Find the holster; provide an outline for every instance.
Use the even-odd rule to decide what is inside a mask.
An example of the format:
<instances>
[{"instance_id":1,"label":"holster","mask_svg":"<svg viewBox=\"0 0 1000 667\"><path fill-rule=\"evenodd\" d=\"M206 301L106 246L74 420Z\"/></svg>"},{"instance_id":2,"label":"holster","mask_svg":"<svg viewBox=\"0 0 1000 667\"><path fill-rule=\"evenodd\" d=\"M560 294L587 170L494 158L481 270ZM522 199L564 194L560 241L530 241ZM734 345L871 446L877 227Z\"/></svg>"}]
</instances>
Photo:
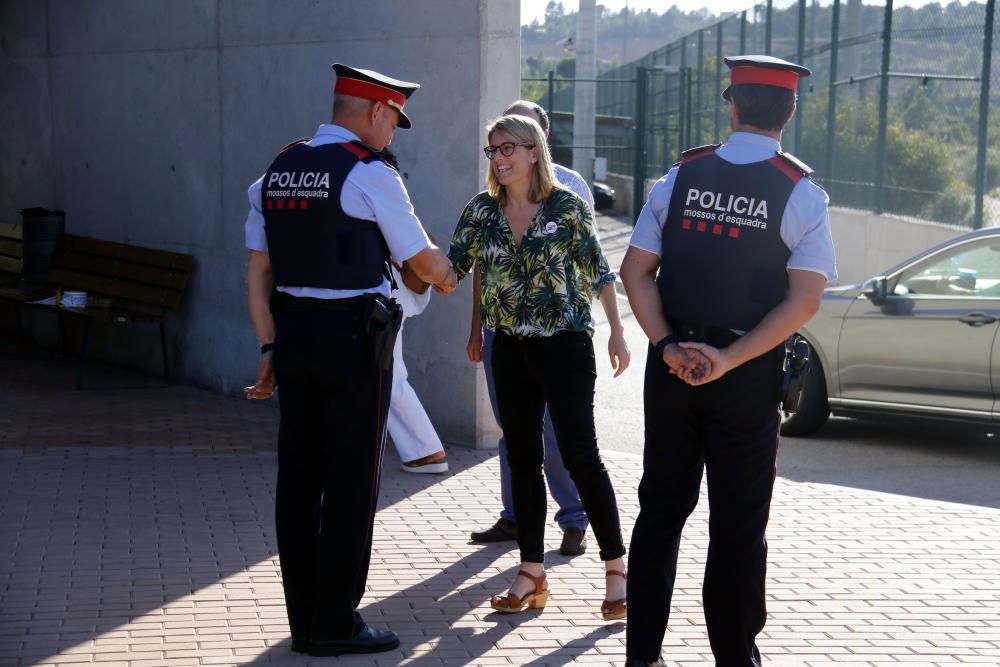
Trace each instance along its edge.
<instances>
[{"instance_id":1,"label":"holster","mask_svg":"<svg viewBox=\"0 0 1000 667\"><path fill-rule=\"evenodd\" d=\"M365 320L365 330L368 338L370 355L373 365L380 370L387 371L392 368L394 344L403 320L403 314L402 307L393 299L376 294L370 301L370 309Z\"/></svg>"},{"instance_id":2,"label":"holster","mask_svg":"<svg viewBox=\"0 0 1000 667\"><path fill-rule=\"evenodd\" d=\"M809 362L811 350L808 342L797 333L785 341L785 357L783 365L784 373L782 388L782 410L791 413L795 412L799 403L805 376L805 372Z\"/></svg>"}]
</instances>

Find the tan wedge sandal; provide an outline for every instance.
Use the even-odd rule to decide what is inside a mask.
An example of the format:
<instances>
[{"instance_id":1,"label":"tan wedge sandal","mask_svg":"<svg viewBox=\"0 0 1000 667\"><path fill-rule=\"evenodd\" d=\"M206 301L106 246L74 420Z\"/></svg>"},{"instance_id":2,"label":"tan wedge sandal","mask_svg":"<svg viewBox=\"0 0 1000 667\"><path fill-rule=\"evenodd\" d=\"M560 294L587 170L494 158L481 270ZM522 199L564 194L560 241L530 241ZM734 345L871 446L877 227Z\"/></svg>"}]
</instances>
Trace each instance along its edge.
<instances>
[{"instance_id":1,"label":"tan wedge sandal","mask_svg":"<svg viewBox=\"0 0 1000 667\"><path fill-rule=\"evenodd\" d=\"M544 572L539 576L533 575L521 569L517 576L522 576L532 581L535 585L535 590L521 598L516 595L511 594L492 596L490 602L492 609L505 613L517 613L527 609L543 609L549 596L549 590L543 587L546 577Z\"/></svg>"},{"instance_id":2,"label":"tan wedge sandal","mask_svg":"<svg viewBox=\"0 0 1000 667\"><path fill-rule=\"evenodd\" d=\"M612 601L604 600L601 606L601 613L603 620L608 621L624 619L627 615L627 610L626 597ZM607 570L605 576L618 576L627 580L626 573L616 570Z\"/></svg>"}]
</instances>

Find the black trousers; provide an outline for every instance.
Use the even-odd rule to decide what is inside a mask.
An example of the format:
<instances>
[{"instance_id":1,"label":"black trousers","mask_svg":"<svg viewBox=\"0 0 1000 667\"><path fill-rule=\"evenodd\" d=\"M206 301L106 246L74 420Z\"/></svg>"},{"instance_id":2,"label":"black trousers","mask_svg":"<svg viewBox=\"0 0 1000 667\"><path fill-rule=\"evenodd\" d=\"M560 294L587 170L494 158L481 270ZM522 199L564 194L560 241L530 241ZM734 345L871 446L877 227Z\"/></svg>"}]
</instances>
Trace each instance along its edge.
<instances>
[{"instance_id":1,"label":"black trousers","mask_svg":"<svg viewBox=\"0 0 1000 667\"><path fill-rule=\"evenodd\" d=\"M518 543L522 562L544 563L544 530L546 515L546 492L543 474L544 451L543 438L543 416L547 404L563 461L578 490L600 548L600 559L609 561L625 554L614 490L598 450L593 415L596 368L592 339L587 332L566 332L543 338L518 338L496 331L492 359L499 416L508 452L514 510L518 525Z\"/></svg>"},{"instance_id":2,"label":"black trousers","mask_svg":"<svg viewBox=\"0 0 1000 667\"><path fill-rule=\"evenodd\" d=\"M708 553L703 585L703 605L710 642L718 666L760 665L760 656L754 640L765 624L766 529L774 480L778 440L782 348L777 349L734 369L717 381L695 388L676 378L650 346L646 365L644 395L645 427L644 468L639 490L640 508L631 543L628 588L627 656L652 662L659 656L668 620L682 527L697 504L703 469L707 470L710 517Z\"/></svg>"},{"instance_id":3,"label":"black trousers","mask_svg":"<svg viewBox=\"0 0 1000 667\"><path fill-rule=\"evenodd\" d=\"M391 371L379 371L370 363L360 304L357 310L335 311L275 306L276 335L274 357L281 413L276 507L277 540L286 606L293 639L350 639L364 624L356 609L364 592L368 570L391 386Z\"/></svg>"}]
</instances>

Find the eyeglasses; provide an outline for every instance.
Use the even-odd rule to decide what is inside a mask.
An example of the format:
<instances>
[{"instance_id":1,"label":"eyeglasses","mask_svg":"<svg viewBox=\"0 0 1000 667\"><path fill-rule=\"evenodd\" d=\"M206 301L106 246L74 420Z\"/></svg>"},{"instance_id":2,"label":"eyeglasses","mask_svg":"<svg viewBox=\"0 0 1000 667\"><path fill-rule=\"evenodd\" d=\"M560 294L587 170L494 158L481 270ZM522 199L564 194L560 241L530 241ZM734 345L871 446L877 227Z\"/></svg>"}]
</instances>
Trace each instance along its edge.
<instances>
[{"instance_id":1,"label":"eyeglasses","mask_svg":"<svg viewBox=\"0 0 1000 667\"><path fill-rule=\"evenodd\" d=\"M497 152L506 157L512 156L517 146L521 146L530 149L535 147L535 144L524 143L504 142L498 146L490 145L482 149L483 150L487 158L491 160L496 156Z\"/></svg>"}]
</instances>

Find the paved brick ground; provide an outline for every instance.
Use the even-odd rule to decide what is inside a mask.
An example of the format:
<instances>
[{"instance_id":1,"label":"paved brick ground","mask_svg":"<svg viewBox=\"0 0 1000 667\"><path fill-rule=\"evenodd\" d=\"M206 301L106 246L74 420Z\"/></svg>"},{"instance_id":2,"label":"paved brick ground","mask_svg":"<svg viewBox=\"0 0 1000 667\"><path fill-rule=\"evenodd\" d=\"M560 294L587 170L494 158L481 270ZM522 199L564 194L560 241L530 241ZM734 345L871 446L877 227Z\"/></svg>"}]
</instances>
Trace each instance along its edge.
<instances>
[{"instance_id":1,"label":"paved brick ground","mask_svg":"<svg viewBox=\"0 0 1000 667\"><path fill-rule=\"evenodd\" d=\"M375 625L391 627L403 637L402 649L376 657L317 660L290 654L280 593L272 516L276 411L268 407L185 387L76 392L70 364L34 358L0 339L0 661L0 665L214 665L342 663L362 665L502 665L622 664L624 625L601 623L597 612L602 582L595 552L570 560L557 555L558 531L548 533L552 597L545 611L508 617L491 613L486 600L507 584L517 556L503 547L468 545L467 532L492 523L496 512L497 461L491 454L451 447L452 473L440 479L399 473L393 452L388 454L364 615ZM1000 510L779 479L770 533L769 623L759 643L769 665L1000 664ZM707 527L704 500L684 534L677 593L664 652L673 665L711 663L698 599ZM639 459L607 451L627 531L634 523ZM102 382L135 382L137 377L103 371Z\"/></svg>"}]
</instances>

